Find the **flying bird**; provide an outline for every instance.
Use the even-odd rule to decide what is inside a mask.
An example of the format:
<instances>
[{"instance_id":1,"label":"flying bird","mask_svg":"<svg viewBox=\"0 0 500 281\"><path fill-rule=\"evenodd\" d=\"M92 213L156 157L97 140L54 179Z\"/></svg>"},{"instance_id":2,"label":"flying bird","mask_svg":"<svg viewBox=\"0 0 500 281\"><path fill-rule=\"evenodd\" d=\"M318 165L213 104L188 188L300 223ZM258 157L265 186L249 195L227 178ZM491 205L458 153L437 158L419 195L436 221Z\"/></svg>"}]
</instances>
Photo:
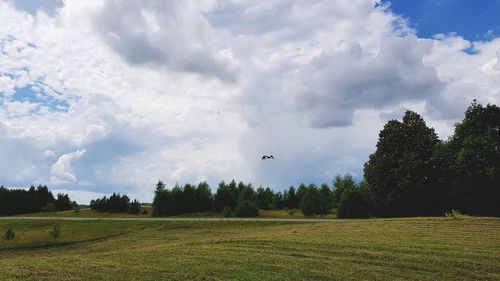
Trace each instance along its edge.
<instances>
[{"instance_id":1,"label":"flying bird","mask_svg":"<svg viewBox=\"0 0 500 281\"><path fill-rule=\"evenodd\" d=\"M268 157L268 155L264 155L263 157L262 155L262 160L269 159L274 159L273 155L269 155Z\"/></svg>"}]
</instances>

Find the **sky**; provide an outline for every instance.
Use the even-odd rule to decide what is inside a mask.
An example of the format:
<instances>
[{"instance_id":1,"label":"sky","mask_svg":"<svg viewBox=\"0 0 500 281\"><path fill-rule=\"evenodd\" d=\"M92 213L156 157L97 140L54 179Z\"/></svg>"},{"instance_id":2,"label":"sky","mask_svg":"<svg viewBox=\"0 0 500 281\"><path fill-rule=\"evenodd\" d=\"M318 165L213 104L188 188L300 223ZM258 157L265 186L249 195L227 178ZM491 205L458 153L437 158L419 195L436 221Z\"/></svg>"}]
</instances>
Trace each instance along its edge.
<instances>
[{"instance_id":1,"label":"sky","mask_svg":"<svg viewBox=\"0 0 500 281\"><path fill-rule=\"evenodd\" d=\"M156 182L160 179L169 185L207 181L214 189L219 181L241 180L257 186L268 186L278 191L302 183L331 183L335 175L349 173L359 180L363 175L363 165L374 151L380 130L388 120L401 118L406 110L418 111L442 139L447 139L473 98L482 103L500 104L500 1L445 0L433 1L328 0L264 1L234 0L183 1L70 1L0 0L0 184L12 187L46 184L55 192L65 192L80 203L114 192L125 193L142 201L151 202ZM263 154L274 154L275 160L260 160Z\"/></svg>"}]
</instances>

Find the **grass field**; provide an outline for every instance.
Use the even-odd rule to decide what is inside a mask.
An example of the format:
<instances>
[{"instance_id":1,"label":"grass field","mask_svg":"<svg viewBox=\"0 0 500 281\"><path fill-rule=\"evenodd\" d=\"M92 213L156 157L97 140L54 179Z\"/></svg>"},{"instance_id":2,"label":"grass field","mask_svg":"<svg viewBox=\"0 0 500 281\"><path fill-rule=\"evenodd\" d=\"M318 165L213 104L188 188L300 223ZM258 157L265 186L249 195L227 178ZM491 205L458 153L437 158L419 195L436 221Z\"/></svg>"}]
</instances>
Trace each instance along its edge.
<instances>
[{"instance_id":1,"label":"grass field","mask_svg":"<svg viewBox=\"0 0 500 281\"><path fill-rule=\"evenodd\" d=\"M10 241L0 240L0 280L500 280L500 218L416 218L412 219L368 220L350 220L318 223L238 222L160 221L69 221L1 220L0 225L2 232L10 225L16 228L16 238ZM48 233L55 223L60 224L61 237L55 241Z\"/></svg>"}]
</instances>

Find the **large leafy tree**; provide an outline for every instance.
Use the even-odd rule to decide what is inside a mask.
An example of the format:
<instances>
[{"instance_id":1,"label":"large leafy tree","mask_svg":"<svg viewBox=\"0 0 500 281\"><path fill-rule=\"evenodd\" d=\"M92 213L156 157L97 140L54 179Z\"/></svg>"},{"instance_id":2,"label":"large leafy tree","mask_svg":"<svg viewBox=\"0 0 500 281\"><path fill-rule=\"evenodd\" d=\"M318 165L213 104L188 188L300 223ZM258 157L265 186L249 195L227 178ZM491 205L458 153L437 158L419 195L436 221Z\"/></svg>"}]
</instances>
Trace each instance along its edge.
<instances>
[{"instance_id":1,"label":"large leafy tree","mask_svg":"<svg viewBox=\"0 0 500 281\"><path fill-rule=\"evenodd\" d=\"M374 215L379 216L404 216L435 215L444 213L442 205L436 198L442 198L440 187L436 185L432 176L434 174L432 162L433 151L440 142L434 130L428 127L420 115L412 111L406 111L402 121L392 120L388 122L380 133L375 153L371 154L364 168L365 178L371 189L374 206Z\"/></svg>"},{"instance_id":2,"label":"large leafy tree","mask_svg":"<svg viewBox=\"0 0 500 281\"><path fill-rule=\"evenodd\" d=\"M466 111L464 120L456 125L454 134L448 143L448 150L453 157L452 164L455 171L454 175L450 180L456 205L461 210L469 214L482 215L500 215L500 108L495 105L491 105L483 106L474 101Z\"/></svg>"}]
</instances>

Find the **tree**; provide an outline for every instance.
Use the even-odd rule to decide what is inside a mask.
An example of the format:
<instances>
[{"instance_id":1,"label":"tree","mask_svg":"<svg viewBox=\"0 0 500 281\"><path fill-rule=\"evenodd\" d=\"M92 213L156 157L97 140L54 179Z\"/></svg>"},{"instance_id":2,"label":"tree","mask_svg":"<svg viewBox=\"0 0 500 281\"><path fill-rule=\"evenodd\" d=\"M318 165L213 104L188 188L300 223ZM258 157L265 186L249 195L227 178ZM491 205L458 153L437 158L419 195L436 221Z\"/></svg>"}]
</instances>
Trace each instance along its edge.
<instances>
[{"instance_id":1,"label":"tree","mask_svg":"<svg viewBox=\"0 0 500 281\"><path fill-rule=\"evenodd\" d=\"M257 204L253 201L248 200L244 200L239 202L234 212L235 216L240 217L256 217L258 214L258 209Z\"/></svg>"},{"instance_id":2,"label":"tree","mask_svg":"<svg viewBox=\"0 0 500 281\"><path fill-rule=\"evenodd\" d=\"M333 207L338 207L342 194L345 190L351 189L355 187L357 185L356 184L353 178L350 174L347 174L343 176L337 174L333 182L333 188L334 186L333 195Z\"/></svg>"},{"instance_id":3,"label":"tree","mask_svg":"<svg viewBox=\"0 0 500 281\"><path fill-rule=\"evenodd\" d=\"M320 196L319 203L316 208L316 213L322 215L324 215L329 214L332 207L333 198L331 189L330 188L326 183L323 183L320 188L319 191Z\"/></svg>"},{"instance_id":4,"label":"tree","mask_svg":"<svg viewBox=\"0 0 500 281\"><path fill-rule=\"evenodd\" d=\"M237 204L238 194L236 188L236 184L233 179L233 181L228 185L223 181L220 183L218 188L216 192L215 199L216 210L221 211L226 207L230 208L233 211Z\"/></svg>"},{"instance_id":5,"label":"tree","mask_svg":"<svg viewBox=\"0 0 500 281\"><path fill-rule=\"evenodd\" d=\"M268 188L265 189L262 187L257 188L256 197L257 204L259 209L263 209L268 210L272 208L273 195L272 191Z\"/></svg>"},{"instance_id":6,"label":"tree","mask_svg":"<svg viewBox=\"0 0 500 281\"><path fill-rule=\"evenodd\" d=\"M213 205L213 198L209 185L205 182L200 182L197 187L195 193L195 201L196 211L199 212L207 212L212 211Z\"/></svg>"},{"instance_id":7,"label":"tree","mask_svg":"<svg viewBox=\"0 0 500 281\"><path fill-rule=\"evenodd\" d=\"M300 206L304 196L307 191L307 188L304 183L301 183L298 188L296 195L297 201L297 207L300 208L301 208Z\"/></svg>"},{"instance_id":8,"label":"tree","mask_svg":"<svg viewBox=\"0 0 500 281\"><path fill-rule=\"evenodd\" d=\"M320 202L321 200L320 196L321 196L317 188L314 184L310 184L306 189L303 196L300 204L300 208L302 211L304 215L309 216L313 215L317 213L317 206L321 204Z\"/></svg>"},{"instance_id":9,"label":"tree","mask_svg":"<svg viewBox=\"0 0 500 281\"><path fill-rule=\"evenodd\" d=\"M153 216L161 216L166 214L165 207L165 201L167 201L165 197L166 193L166 188L165 184L161 181L159 181L156 185L153 201L152 206L153 212Z\"/></svg>"},{"instance_id":10,"label":"tree","mask_svg":"<svg viewBox=\"0 0 500 281\"><path fill-rule=\"evenodd\" d=\"M295 209L299 207L299 203L297 195L294 187L292 186L290 186L288 190L287 205L289 209Z\"/></svg>"},{"instance_id":11,"label":"tree","mask_svg":"<svg viewBox=\"0 0 500 281\"><path fill-rule=\"evenodd\" d=\"M337 212L338 218L366 218L370 217L371 201L368 184L364 181L362 181L356 186L350 187L346 189L342 192L341 197L338 203Z\"/></svg>"},{"instance_id":12,"label":"tree","mask_svg":"<svg viewBox=\"0 0 500 281\"><path fill-rule=\"evenodd\" d=\"M55 201L53 196L46 186L39 185L36 189L33 185L28 189L7 189L0 185L0 215L10 215L26 213L37 212L44 210L51 211L55 211L54 205Z\"/></svg>"},{"instance_id":13,"label":"tree","mask_svg":"<svg viewBox=\"0 0 500 281\"><path fill-rule=\"evenodd\" d=\"M392 120L388 122L380 133L375 153L371 154L364 168L365 177L371 188L375 215L384 217L395 216L444 215L443 205L434 201L432 194L437 192L433 189L441 187L435 185L430 177L433 173L431 160L433 153L440 141L432 128L427 127L422 117L415 112L407 111L402 122Z\"/></svg>"},{"instance_id":14,"label":"tree","mask_svg":"<svg viewBox=\"0 0 500 281\"><path fill-rule=\"evenodd\" d=\"M135 199L129 204L129 212L132 214L139 214L141 210L141 205L139 201Z\"/></svg>"},{"instance_id":15,"label":"tree","mask_svg":"<svg viewBox=\"0 0 500 281\"><path fill-rule=\"evenodd\" d=\"M476 215L492 216L500 216L500 210L500 108L495 105L491 105L483 106L474 100L465 113L465 119L460 123L456 124L454 134L448 144L448 153L452 153L452 165L455 171L452 178L448 182L452 187L455 206L463 212Z\"/></svg>"},{"instance_id":16,"label":"tree","mask_svg":"<svg viewBox=\"0 0 500 281\"><path fill-rule=\"evenodd\" d=\"M128 212L131 208L131 203L129 197L126 195L121 195L114 192L108 199L105 195L103 198L91 200L90 204L91 210L96 210L100 212Z\"/></svg>"},{"instance_id":17,"label":"tree","mask_svg":"<svg viewBox=\"0 0 500 281\"><path fill-rule=\"evenodd\" d=\"M57 196L57 198L54 203L54 206L56 210L61 211L71 210L72 204L72 203L68 195L69 194L58 193Z\"/></svg>"},{"instance_id":18,"label":"tree","mask_svg":"<svg viewBox=\"0 0 500 281\"><path fill-rule=\"evenodd\" d=\"M196 188L195 186L188 183L189 184L185 184L183 189L182 192L181 213L193 213L197 211L196 205Z\"/></svg>"}]
</instances>

